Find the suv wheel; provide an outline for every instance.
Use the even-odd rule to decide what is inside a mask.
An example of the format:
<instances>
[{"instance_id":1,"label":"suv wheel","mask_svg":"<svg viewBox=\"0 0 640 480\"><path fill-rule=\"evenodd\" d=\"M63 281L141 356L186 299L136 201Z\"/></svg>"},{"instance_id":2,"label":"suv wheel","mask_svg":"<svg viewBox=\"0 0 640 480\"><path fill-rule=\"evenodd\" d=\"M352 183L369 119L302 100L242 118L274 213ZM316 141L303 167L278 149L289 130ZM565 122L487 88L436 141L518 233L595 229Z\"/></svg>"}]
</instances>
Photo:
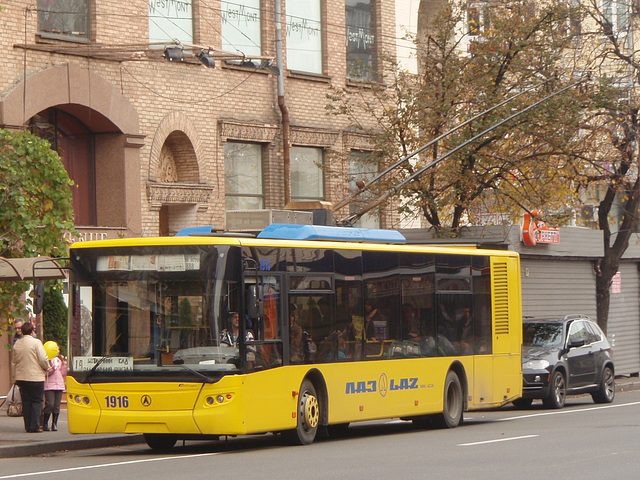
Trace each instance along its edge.
<instances>
[{"instance_id":1,"label":"suv wheel","mask_svg":"<svg viewBox=\"0 0 640 480\"><path fill-rule=\"evenodd\" d=\"M562 372L556 370L552 375L549 387L549 392L547 397L543 399L543 403L546 408L550 408L559 409L564 407L566 395L566 385L565 378Z\"/></svg>"},{"instance_id":2,"label":"suv wheel","mask_svg":"<svg viewBox=\"0 0 640 480\"><path fill-rule=\"evenodd\" d=\"M615 394L615 382L613 370L609 367L605 367L602 374L602 378L599 387L597 391L591 394L593 399L595 403L610 403L613 401Z\"/></svg>"}]
</instances>

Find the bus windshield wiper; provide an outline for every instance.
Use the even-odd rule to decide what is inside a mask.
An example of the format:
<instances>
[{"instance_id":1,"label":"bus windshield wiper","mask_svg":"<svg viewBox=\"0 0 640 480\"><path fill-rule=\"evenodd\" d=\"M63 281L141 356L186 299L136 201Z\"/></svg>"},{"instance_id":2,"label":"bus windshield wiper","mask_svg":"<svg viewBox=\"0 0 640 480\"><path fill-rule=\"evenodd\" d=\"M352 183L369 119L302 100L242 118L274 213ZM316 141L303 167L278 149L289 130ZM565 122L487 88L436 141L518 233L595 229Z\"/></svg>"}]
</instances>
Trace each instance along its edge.
<instances>
[{"instance_id":1,"label":"bus windshield wiper","mask_svg":"<svg viewBox=\"0 0 640 480\"><path fill-rule=\"evenodd\" d=\"M108 355L104 355L106 356L101 357L96 363L87 373L83 381L86 382L93 374L104 360L108 358Z\"/></svg>"},{"instance_id":2,"label":"bus windshield wiper","mask_svg":"<svg viewBox=\"0 0 640 480\"><path fill-rule=\"evenodd\" d=\"M206 375L191 368L184 364L176 364L183 368L187 370L204 379L206 383L214 383L214 379Z\"/></svg>"}]
</instances>

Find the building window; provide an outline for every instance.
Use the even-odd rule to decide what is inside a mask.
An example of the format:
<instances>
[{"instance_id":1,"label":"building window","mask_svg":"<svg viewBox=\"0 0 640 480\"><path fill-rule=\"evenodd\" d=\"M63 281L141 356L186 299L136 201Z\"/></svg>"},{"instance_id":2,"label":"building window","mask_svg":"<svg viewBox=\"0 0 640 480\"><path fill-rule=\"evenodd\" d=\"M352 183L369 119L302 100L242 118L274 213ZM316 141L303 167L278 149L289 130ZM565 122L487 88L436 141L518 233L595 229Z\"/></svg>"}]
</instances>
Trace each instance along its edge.
<instances>
[{"instance_id":1,"label":"building window","mask_svg":"<svg viewBox=\"0 0 640 480\"><path fill-rule=\"evenodd\" d=\"M264 208L263 178L262 171L262 148L260 144L233 142L226 142L224 147L225 157L226 210L251 210Z\"/></svg>"},{"instance_id":2,"label":"building window","mask_svg":"<svg viewBox=\"0 0 640 480\"><path fill-rule=\"evenodd\" d=\"M568 4L569 12L567 20L567 35L575 37L579 37L582 32L582 20L580 12L580 0L569 0Z\"/></svg>"},{"instance_id":3,"label":"building window","mask_svg":"<svg viewBox=\"0 0 640 480\"><path fill-rule=\"evenodd\" d=\"M292 200L324 200L323 154L322 148L300 147L293 146L290 151L291 173L291 196Z\"/></svg>"},{"instance_id":4,"label":"building window","mask_svg":"<svg viewBox=\"0 0 640 480\"><path fill-rule=\"evenodd\" d=\"M321 0L286 0L286 36L287 58L287 68L291 70L319 74L323 73L322 51Z\"/></svg>"},{"instance_id":5,"label":"building window","mask_svg":"<svg viewBox=\"0 0 640 480\"><path fill-rule=\"evenodd\" d=\"M149 39L150 43L166 42L172 42L179 41L183 43L193 43L193 13L192 4L193 0L175 0L171 1L161 0L149 0Z\"/></svg>"},{"instance_id":6,"label":"building window","mask_svg":"<svg viewBox=\"0 0 640 480\"><path fill-rule=\"evenodd\" d=\"M38 34L50 37L52 36L59 37L66 39L90 40L90 13L89 0L37 0L38 18Z\"/></svg>"},{"instance_id":7,"label":"building window","mask_svg":"<svg viewBox=\"0 0 640 480\"><path fill-rule=\"evenodd\" d=\"M489 13L487 4L483 2L471 3L468 5L467 14L468 34L471 36L479 36L488 29Z\"/></svg>"},{"instance_id":8,"label":"building window","mask_svg":"<svg viewBox=\"0 0 640 480\"><path fill-rule=\"evenodd\" d=\"M348 188L351 194L359 189L357 185L358 181L367 184L379 173L379 162L370 160L370 153L355 150L350 152L349 161ZM368 228L380 228L381 224L380 213L378 210L371 210L355 222L354 226ZM356 200L349 205L349 213L353 214L358 212L366 205L375 199L375 195L371 190L366 190L358 196Z\"/></svg>"},{"instance_id":9,"label":"building window","mask_svg":"<svg viewBox=\"0 0 640 480\"><path fill-rule=\"evenodd\" d=\"M629 25L629 0L602 0L602 10L604 18L612 25L613 31L615 33L627 33Z\"/></svg>"},{"instance_id":10,"label":"building window","mask_svg":"<svg viewBox=\"0 0 640 480\"><path fill-rule=\"evenodd\" d=\"M375 1L369 0L346 0L346 39L347 61L347 77L353 80L364 80L377 81L376 33L376 18Z\"/></svg>"},{"instance_id":11,"label":"building window","mask_svg":"<svg viewBox=\"0 0 640 480\"><path fill-rule=\"evenodd\" d=\"M261 55L261 19L260 0L235 0L230 2L221 0L222 31L222 49L227 51L240 53L249 56L257 56Z\"/></svg>"}]
</instances>

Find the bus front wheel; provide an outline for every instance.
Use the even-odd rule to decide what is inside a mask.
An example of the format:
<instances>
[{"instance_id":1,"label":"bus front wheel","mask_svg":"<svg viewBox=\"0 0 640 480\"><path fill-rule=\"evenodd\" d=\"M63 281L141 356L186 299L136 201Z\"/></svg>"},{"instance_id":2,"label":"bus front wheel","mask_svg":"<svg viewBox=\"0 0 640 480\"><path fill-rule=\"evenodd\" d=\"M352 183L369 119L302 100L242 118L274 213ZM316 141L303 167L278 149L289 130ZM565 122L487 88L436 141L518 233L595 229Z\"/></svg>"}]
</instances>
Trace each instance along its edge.
<instances>
[{"instance_id":1,"label":"bus front wheel","mask_svg":"<svg viewBox=\"0 0 640 480\"><path fill-rule=\"evenodd\" d=\"M454 428L460 425L462 421L464 404L462 387L458 375L450 370L447 374L444 387L443 412L436 417L436 424L441 428Z\"/></svg>"},{"instance_id":2,"label":"bus front wheel","mask_svg":"<svg viewBox=\"0 0 640 480\"><path fill-rule=\"evenodd\" d=\"M284 436L287 442L294 445L304 445L311 444L314 440L318 431L320 416L320 406L317 394L313 383L309 380L304 380L300 389L298 397L296 413L297 419L297 424L296 429L284 432Z\"/></svg>"},{"instance_id":3,"label":"bus front wheel","mask_svg":"<svg viewBox=\"0 0 640 480\"><path fill-rule=\"evenodd\" d=\"M150 448L154 450L166 450L170 449L176 444L177 438L171 435L157 434L143 434L145 441Z\"/></svg>"}]
</instances>

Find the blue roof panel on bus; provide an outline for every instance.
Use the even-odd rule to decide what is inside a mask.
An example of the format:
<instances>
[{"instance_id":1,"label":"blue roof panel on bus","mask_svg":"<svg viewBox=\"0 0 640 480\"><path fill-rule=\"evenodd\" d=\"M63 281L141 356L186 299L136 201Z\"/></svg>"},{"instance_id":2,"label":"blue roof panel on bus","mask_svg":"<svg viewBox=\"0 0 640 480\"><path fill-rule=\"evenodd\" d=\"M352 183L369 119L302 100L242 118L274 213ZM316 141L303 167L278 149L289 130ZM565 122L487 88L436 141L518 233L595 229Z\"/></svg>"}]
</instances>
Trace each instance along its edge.
<instances>
[{"instance_id":1,"label":"blue roof panel on bus","mask_svg":"<svg viewBox=\"0 0 640 480\"><path fill-rule=\"evenodd\" d=\"M312 225L282 224L275 223L268 226L257 235L257 238L268 239L291 240L324 240L354 242L397 243L406 243L406 238L400 233L394 230L359 228Z\"/></svg>"},{"instance_id":2,"label":"blue roof panel on bus","mask_svg":"<svg viewBox=\"0 0 640 480\"><path fill-rule=\"evenodd\" d=\"M208 225L204 226L189 227L179 230L174 236L186 236L202 234L211 234L213 229L213 225Z\"/></svg>"}]
</instances>

